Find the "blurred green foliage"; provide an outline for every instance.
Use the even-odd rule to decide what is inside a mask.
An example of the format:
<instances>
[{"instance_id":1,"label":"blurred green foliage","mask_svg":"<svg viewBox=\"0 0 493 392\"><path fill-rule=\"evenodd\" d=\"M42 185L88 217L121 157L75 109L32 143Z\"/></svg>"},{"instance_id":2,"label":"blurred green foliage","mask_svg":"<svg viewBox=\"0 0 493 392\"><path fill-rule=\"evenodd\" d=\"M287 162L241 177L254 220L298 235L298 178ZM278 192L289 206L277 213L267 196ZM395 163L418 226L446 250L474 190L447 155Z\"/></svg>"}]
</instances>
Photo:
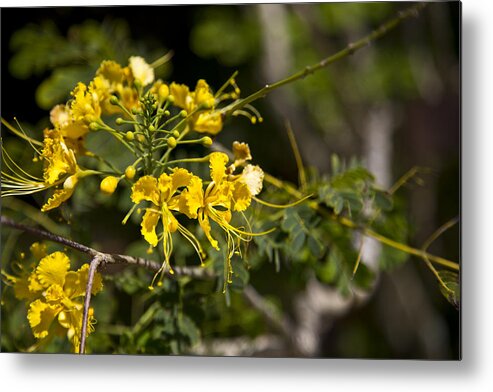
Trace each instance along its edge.
<instances>
[{"instance_id":1,"label":"blurred green foliage","mask_svg":"<svg viewBox=\"0 0 493 392\"><path fill-rule=\"evenodd\" d=\"M88 20L79 25L72 26L65 35L58 29L55 22L46 20L39 25L31 24L18 30L11 38L10 45L15 54L9 61L9 69L12 75L20 79L25 79L35 75L44 77L43 81L36 90L36 102L42 109L50 110L54 105L67 100L70 91L80 81L86 82L91 79L101 62L106 59L112 59L120 63L126 63L130 55L139 55L149 59L154 60L166 54L166 48L155 48L151 50L144 44L131 40L129 27L126 21L118 19L101 23L94 20ZM158 76L165 77L169 74L169 66L165 65L158 69Z\"/></svg>"}]
</instances>

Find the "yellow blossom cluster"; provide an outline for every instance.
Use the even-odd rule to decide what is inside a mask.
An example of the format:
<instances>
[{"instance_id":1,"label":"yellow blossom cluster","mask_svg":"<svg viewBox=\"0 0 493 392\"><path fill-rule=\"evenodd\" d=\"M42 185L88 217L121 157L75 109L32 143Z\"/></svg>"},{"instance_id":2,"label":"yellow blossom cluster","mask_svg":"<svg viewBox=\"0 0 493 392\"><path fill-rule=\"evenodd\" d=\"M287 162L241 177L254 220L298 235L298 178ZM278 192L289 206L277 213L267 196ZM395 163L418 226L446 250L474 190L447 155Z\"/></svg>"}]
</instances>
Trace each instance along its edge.
<instances>
[{"instance_id":1,"label":"yellow blossom cluster","mask_svg":"<svg viewBox=\"0 0 493 392\"><path fill-rule=\"evenodd\" d=\"M173 82L169 84L155 78L154 68L141 57L132 56L125 67L113 61L103 60L89 84L79 82L73 90L67 103L55 106L50 112L51 128L44 130L42 142L32 139L24 133L17 133L31 144L43 166L42 174L39 178L27 172L5 154L6 170L2 170L2 196L23 195L50 189L51 193L41 208L44 213L53 210L69 199L86 176L101 176L100 189L105 195L113 195L120 182L131 187L131 200L134 204L124 223L140 203L146 203L141 223L141 233L152 248L161 244L164 257L163 270L171 272L170 259L173 249L172 233L179 232L192 244L202 262L206 254L194 233L176 218L182 214L182 220L195 220L206 239L214 249L219 250L219 242L213 228L217 225L224 233L227 244L227 260L231 271L230 261L233 254L241 254L240 244L250 240L252 233L244 212L262 188L263 170L249 163L252 158L248 144L235 142L233 146L233 161L223 152L213 152L203 156L169 160L175 149L195 144L210 148L214 141L210 138L223 130L223 117L227 110L224 101L238 99L240 92L232 76L215 94L204 79L198 80L194 90L183 84ZM113 141L132 155L135 161L125 168L117 168L110 162L86 149L85 140L92 132L110 132ZM208 162L210 169L210 178L203 179L179 164L189 162ZM232 222L235 211L243 222L236 228ZM211 135L194 139L193 132ZM113 121L118 127L110 126L108 120Z\"/></svg>"},{"instance_id":2,"label":"yellow blossom cluster","mask_svg":"<svg viewBox=\"0 0 493 392\"><path fill-rule=\"evenodd\" d=\"M228 261L238 249L241 241L248 241L250 236L254 234L231 225L232 215L234 211L242 212L248 208L253 197L261 191L264 173L260 167L249 164L243 167L241 173L234 174L236 166L242 165L251 158L248 145L241 143L234 144L235 161L228 167L229 156L221 152L214 152L209 155L210 176L211 180L205 187L202 179L185 169L181 168L170 168L170 174L164 173L157 178L153 176L143 176L133 185L131 197L133 202L138 204L144 201L150 202L144 213L141 224L141 232L145 240L153 247L158 245L160 239L163 243L165 266L172 271L169 261L172 251L172 233L177 231L185 237L193 246L202 261L203 251L198 239L176 219L175 214L182 214L191 219L197 219L201 229L210 243L215 249L219 250L218 241L212 236L211 220L217 224L227 235L228 243ZM159 235L155 231L160 221L163 226Z\"/></svg>"},{"instance_id":3,"label":"yellow blossom cluster","mask_svg":"<svg viewBox=\"0 0 493 392\"><path fill-rule=\"evenodd\" d=\"M28 321L34 336L38 341L38 345L46 343L55 336L66 336L72 343L74 352L78 352L82 330L83 304L88 277L88 263L84 265L76 271L70 271L70 258L64 253L58 251L47 255L45 246L39 243L34 243L31 247L31 253L38 262L27 269L18 264L20 270L16 276L2 272L7 283L13 286L16 298L26 301ZM102 290L102 280L100 275L96 273L92 290L92 294L96 294ZM93 332L95 321L92 308L89 311L87 327L87 334Z\"/></svg>"}]
</instances>

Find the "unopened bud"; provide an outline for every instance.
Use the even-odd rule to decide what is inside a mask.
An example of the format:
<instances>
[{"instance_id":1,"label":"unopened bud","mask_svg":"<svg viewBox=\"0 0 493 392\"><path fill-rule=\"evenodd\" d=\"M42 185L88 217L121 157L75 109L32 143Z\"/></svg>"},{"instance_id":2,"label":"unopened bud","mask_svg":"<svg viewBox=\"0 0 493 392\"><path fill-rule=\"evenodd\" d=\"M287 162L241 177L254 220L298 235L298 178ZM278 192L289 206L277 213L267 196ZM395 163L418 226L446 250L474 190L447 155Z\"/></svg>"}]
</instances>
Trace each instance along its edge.
<instances>
[{"instance_id":1,"label":"unopened bud","mask_svg":"<svg viewBox=\"0 0 493 392\"><path fill-rule=\"evenodd\" d=\"M157 129L152 125L150 125L148 129L149 129L150 132L153 132Z\"/></svg>"},{"instance_id":2,"label":"unopened bud","mask_svg":"<svg viewBox=\"0 0 493 392\"><path fill-rule=\"evenodd\" d=\"M133 166L128 166L125 170L125 174L126 178L131 180L132 179L135 177L136 171L135 167Z\"/></svg>"},{"instance_id":3,"label":"unopened bud","mask_svg":"<svg viewBox=\"0 0 493 392\"><path fill-rule=\"evenodd\" d=\"M171 136L167 140L167 144L169 148L175 148L177 144L177 142L175 138Z\"/></svg>"},{"instance_id":4,"label":"unopened bud","mask_svg":"<svg viewBox=\"0 0 493 392\"><path fill-rule=\"evenodd\" d=\"M117 186L119 181L119 178L112 176L108 176L101 181L100 186L100 190L104 193L109 195L113 194L116 189Z\"/></svg>"},{"instance_id":5,"label":"unopened bud","mask_svg":"<svg viewBox=\"0 0 493 392\"><path fill-rule=\"evenodd\" d=\"M178 130L174 130L173 132L173 136L176 138L179 137L180 134Z\"/></svg>"},{"instance_id":6,"label":"unopened bud","mask_svg":"<svg viewBox=\"0 0 493 392\"><path fill-rule=\"evenodd\" d=\"M211 138L207 136L201 139L201 143L205 146L211 146L213 142Z\"/></svg>"},{"instance_id":7,"label":"unopened bud","mask_svg":"<svg viewBox=\"0 0 493 392\"><path fill-rule=\"evenodd\" d=\"M66 190L73 190L76 185L78 181L78 176L75 174L66 179L63 184L63 188Z\"/></svg>"},{"instance_id":8,"label":"unopened bud","mask_svg":"<svg viewBox=\"0 0 493 392\"><path fill-rule=\"evenodd\" d=\"M113 95L113 96L110 97L109 102L113 105L118 105L119 103L119 101L117 97Z\"/></svg>"},{"instance_id":9,"label":"unopened bud","mask_svg":"<svg viewBox=\"0 0 493 392\"><path fill-rule=\"evenodd\" d=\"M144 135L140 134L137 135L137 140L141 143L142 143L146 140L145 139Z\"/></svg>"},{"instance_id":10,"label":"unopened bud","mask_svg":"<svg viewBox=\"0 0 493 392\"><path fill-rule=\"evenodd\" d=\"M116 124L118 125L122 125L124 122L125 121L121 118L117 118L115 121Z\"/></svg>"},{"instance_id":11,"label":"unopened bud","mask_svg":"<svg viewBox=\"0 0 493 392\"><path fill-rule=\"evenodd\" d=\"M127 131L125 135L126 139L130 141L133 140L134 140L135 137L133 132L131 131Z\"/></svg>"},{"instance_id":12,"label":"unopened bud","mask_svg":"<svg viewBox=\"0 0 493 392\"><path fill-rule=\"evenodd\" d=\"M91 122L89 125L89 129L92 131L96 131L100 129L100 128L99 124L95 122Z\"/></svg>"},{"instance_id":13,"label":"unopened bud","mask_svg":"<svg viewBox=\"0 0 493 392\"><path fill-rule=\"evenodd\" d=\"M180 112L180 116L184 118L187 116L187 111L185 110L181 110Z\"/></svg>"}]
</instances>

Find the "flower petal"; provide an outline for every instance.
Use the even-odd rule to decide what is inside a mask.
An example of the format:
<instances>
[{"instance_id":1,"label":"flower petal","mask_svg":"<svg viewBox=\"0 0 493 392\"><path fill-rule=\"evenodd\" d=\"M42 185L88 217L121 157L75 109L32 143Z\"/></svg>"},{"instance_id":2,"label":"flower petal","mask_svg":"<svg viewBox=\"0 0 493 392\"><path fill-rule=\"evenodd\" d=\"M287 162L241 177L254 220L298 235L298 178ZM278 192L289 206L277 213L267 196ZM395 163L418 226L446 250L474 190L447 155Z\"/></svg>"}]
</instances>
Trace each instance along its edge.
<instances>
[{"instance_id":1,"label":"flower petal","mask_svg":"<svg viewBox=\"0 0 493 392\"><path fill-rule=\"evenodd\" d=\"M49 333L49 329L53 321L59 312L61 310L59 306L54 305L50 305L38 299L30 304L27 316L28 320L34 336L39 339L46 337Z\"/></svg>"},{"instance_id":2,"label":"flower petal","mask_svg":"<svg viewBox=\"0 0 493 392\"><path fill-rule=\"evenodd\" d=\"M224 153L220 152L214 152L210 154L210 175L212 180L217 184L221 183L226 174L226 164L229 160L228 156Z\"/></svg>"},{"instance_id":3,"label":"flower petal","mask_svg":"<svg viewBox=\"0 0 493 392\"><path fill-rule=\"evenodd\" d=\"M202 185L202 181L198 176L193 176L190 181L187 187L181 194L179 199L178 206L179 211L187 216L192 219L196 219L198 211L203 205L204 193Z\"/></svg>"},{"instance_id":4,"label":"flower petal","mask_svg":"<svg viewBox=\"0 0 493 392\"><path fill-rule=\"evenodd\" d=\"M138 203L144 200L153 202L156 206L159 205L159 197L158 182L156 178L152 176L147 175L142 177L133 185L132 190L131 198L134 203Z\"/></svg>"},{"instance_id":5,"label":"flower petal","mask_svg":"<svg viewBox=\"0 0 493 392\"><path fill-rule=\"evenodd\" d=\"M146 86L154 81L154 70L142 57L138 56L133 56L129 58L129 66L135 79L135 80L139 81L142 86Z\"/></svg>"},{"instance_id":6,"label":"flower petal","mask_svg":"<svg viewBox=\"0 0 493 392\"><path fill-rule=\"evenodd\" d=\"M156 227L161 216L159 213L151 209L147 209L143 217L141 224L141 233L146 241L154 247L158 244L158 238L155 231Z\"/></svg>"},{"instance_id":7,"label":"flower petal","mask_svg":"<svg viewBox=\"0 0 493 392\"><path fill-rule=\"evenodd\" d=\"M65 281L65 277L70 267L70 260L66 254L58 251L51 254L43 258L36 269L36 274L37 278L42 285L46 288L53 284L57 284L63 287Z\"/></svg>"},{"instance_id":8,"label":"flower petal","mask_svg":"<svg viewBox=\"0 0 493 392\"><path fill-rule=\"evenodd\" d=\"M189 87L183 84L179 84L172 82L170 86L170 92L174 99L174 105L186 110L190 110L189 106L190 94Z\"/></svg>"},{"instance_id":9,"label":"flower petal","mask_svg":"<svg viewBox=\"0 0 493 392\"><path fill-rule=\"evenodd\" d=\"M236 181L232 194L233 196L233 209L236 211L243 211L247 209L250 205L252 196L246 184L242 182Z\"/></svg>"},{"instance_id":10,"label":"flower petal","mask_svg":"<svg viewBox=\"0 0 493 392\"><path fill-rule=\"evenodd\" d=\"M204 212L200 213L198 217L199 221L199 223L204 233L211 244L216 250L219 250L218 241L213 238L211 234L211 227L210 222L208 217Z\"/></svg>"},{"instance_id":11,"label":"flower petal","mask_svg":"<svg viewBox=\"0 0 493 392\"><path fill-rule=\"evenodd\" d=\"M41 211L44 212L59 207L60 205L71 197L74 191L74 188L70 189L61 188L56 190L55 191L51 198L42 206Z\"/></svg>"},{"instance_id":12,"label":"flower petal","mask_svg":"<svg viewBox=\"0 0 493 392\"><path fill-rule=\"evenodd\" d=\"M212 135L218 134L222 129L223 125L221 113L216 111L206 111L208 112L203 112L199 114L193 125L193 130L200 133L208 133Z\"/></svg>"}]
</instances>

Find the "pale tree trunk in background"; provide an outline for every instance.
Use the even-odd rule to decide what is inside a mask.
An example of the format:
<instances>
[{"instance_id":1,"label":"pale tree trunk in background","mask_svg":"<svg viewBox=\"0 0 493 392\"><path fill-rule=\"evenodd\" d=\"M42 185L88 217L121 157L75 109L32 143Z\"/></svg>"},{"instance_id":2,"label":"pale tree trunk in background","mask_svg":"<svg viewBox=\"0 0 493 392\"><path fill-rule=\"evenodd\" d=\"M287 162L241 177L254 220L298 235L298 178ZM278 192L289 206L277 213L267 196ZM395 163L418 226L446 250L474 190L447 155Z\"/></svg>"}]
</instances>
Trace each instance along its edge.
<instances>
[{"instance_id":1,"label":"pale tree trunk in background","mask_svg":"<svg viewBox=\"0 0 493 392\"><path fill-rule=\"evenodd\" d=\"M293 59L290 38L290 33L288 29L288 11L286 5L280 4L262 4L257 6L258 15L262 31L262 54L261 59L262 79L271 82L283 79L293 71L292 63ZM284 124L284 120L289 120L296 138L299 142L300 152L305 160L305 164L325 170L329 167L329 161L330 153L322 138L311 128L309 119L298 103L292 91L292 86L286 86L280 90L272 92L266 100L278 115L279 124Z\"/></svg>"},{"instance_id":2,"label":"pale tree trunk in background","mask_svg":"<svg viewBox=\"0 0 493 392\"><path fill-rule=\"evenodd\" d=\"M358 299L358 295L344 299L336 289L321 284L314 276L308 282L305 290L295 299L294 304L296 316L295 340L297 351L306 356L316 356L319 352L322 334L329 329L332 322L346 313ZM258 5L258 13L262 28L263 45L262 68L265 79L271 81L281 79L290 73L292 56L290 44L290 35L287 29L287 10L285 5L279 4ZM269 101L282 120L286 119L290 121L305 164L317 167L322 171L326 171L329 166L330 149L324 142L321 136L311 129L307 117L299 107L289 87L271 94Z\"/></svg>"}]
</instances>

